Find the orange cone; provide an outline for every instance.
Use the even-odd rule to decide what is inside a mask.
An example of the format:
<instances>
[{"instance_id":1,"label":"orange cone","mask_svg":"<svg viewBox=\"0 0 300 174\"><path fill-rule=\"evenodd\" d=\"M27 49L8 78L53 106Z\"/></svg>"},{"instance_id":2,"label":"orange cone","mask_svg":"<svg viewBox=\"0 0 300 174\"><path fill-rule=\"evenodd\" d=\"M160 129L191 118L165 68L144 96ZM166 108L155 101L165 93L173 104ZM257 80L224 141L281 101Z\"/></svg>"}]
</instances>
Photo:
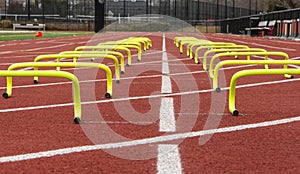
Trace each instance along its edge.
<instances>
[{"instance_id":1,"label":"orange cone","mask_svg":"<svg viewBox=\"0 0 300 174\"><path fill-rule=\"evenodd\" d=\"M42 32L39 32L35 34L35 37L42 37Z\"/></svg>"}]
</instances>

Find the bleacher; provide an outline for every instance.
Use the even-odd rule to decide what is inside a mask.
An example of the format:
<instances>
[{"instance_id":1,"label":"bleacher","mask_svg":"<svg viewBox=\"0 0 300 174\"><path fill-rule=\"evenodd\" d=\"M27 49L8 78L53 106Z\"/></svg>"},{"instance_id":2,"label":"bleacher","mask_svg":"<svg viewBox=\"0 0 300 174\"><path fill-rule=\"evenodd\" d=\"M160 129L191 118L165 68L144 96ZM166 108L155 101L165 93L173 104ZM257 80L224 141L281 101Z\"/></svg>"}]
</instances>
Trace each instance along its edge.
<instances>
[{"instance_id":1,"label":"bleacher","mask_svg":"<svg viewBox=\"0 0 300 174\"><path fill-rule=\"evenodd\" d=\"M245 30L248 35L262 37L274 37L286 39L296 39L294 40L300 39L300 19L287 19L283 20L262 21L259 22L258 26L253 27L249 28L245 28Z\"/></svg>"}]
</instances>

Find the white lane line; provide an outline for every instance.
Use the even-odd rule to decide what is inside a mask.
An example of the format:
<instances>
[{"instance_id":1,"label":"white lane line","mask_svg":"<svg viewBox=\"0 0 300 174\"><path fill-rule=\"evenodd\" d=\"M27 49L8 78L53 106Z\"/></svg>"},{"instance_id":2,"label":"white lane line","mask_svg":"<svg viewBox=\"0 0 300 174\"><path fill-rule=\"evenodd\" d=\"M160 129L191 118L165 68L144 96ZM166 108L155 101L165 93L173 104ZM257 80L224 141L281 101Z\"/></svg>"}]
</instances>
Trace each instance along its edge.
<instances>
[{"instance_id":1,"label":"white lane line","mask_svg":"<svg viewBox=\"0 0 300 174\"><path fill-rule=\"evenodd\" d=\"M161 103L159 117L160 115L160 120L159 131L162 132L175 132L176 130L176 122L174 114L174 109L173 98L161 98Z\"/></svg>"},{"instance_id":2,"label":"white lane line","mask_svg":"<svg viewBox=\"0 0 300 174\"><path fill-rule=\"evenodd\" d=\"M170 73L169 69L169 65L167 61L163 61L162 64L162 74L165 74L166 75Z\"/></svg>"},{"instance_id":3,"label":"white lane line","mask_svg":"<svg viewBox=\"0 0 300 174\"><path fill-rule=\"evenodd\" d=\"M162 77L162 81L161 92L163 94L173 93L172 92L171 80L169 76L163 75Z\"/></svg>"},{"instance_id":4,"label":"white lane line","mask_svg":"<svg viewBox=\"0 0 300 174\"><path fill-rule=\"evenodd\" d=\"M79 43L66 43L67 44L63 44L51 46L44 47L32 48L28 49L20 50L6 51L0 52L0 54L11 54L17 52L27 52L41 50L53 48L59 48L67 46L69 46L77 44ZM87 42L78 42L80 43L78 44L83 44Z\"/></svg>"},{"instance_id":5,"label":"white lane line","mask_svg":"<svg viewBox=\"0 0 300 174\"><path fill-rule=\"evenodd\" d=\"M174 109L173 98L169 98L163 97L161 99L160 111L159 114L160 122L160 126L159 128L160 132L172 132L176 131L176 122L174 114ZM169 69L168 58L166 52L165 34L163 34L162 53L163 51L162 58L162 72L166 75L162 75L162 80L161 93L164 94L168 94L172 93L172 88L171 81L169 75Z\"/></svg>"},{"instance_id":6,"label":"white lane line","mask_svg":"<svg viewBox=\"0 0 300 174\"><path fill-rule=\"evenodd\" d=\"M177 145L166 145L160 144L162 145L158 145L157 169L157 174L170 174L168 173L177 174L181 174L182 172L181 161L179 151ZM161 102L159 116L160 119L159 124L159 132L176 132L176 123L174 111L174 107L173 98L162 97ZM172 87L171 80L169 74L170 73L169 68L167 53L166 51L165 34L163 34L162 52L162 79L161 94L172 94Z\"/></svg>"},{"instance_id":7,"label":"white lane line","mask_svg":"<svg viewBox=\"0 0 300 174\"><path fill-rule=\"evenodd\" d=\"M300 116L296 116L298 117L294 117L276 120L257 123L241 125L226 127L214 129L197 131L193 132L181 133L176 134L159 136L155 137L129 141L113 143L93 145L79 146L47 151L17 155L0 157L0 163L11 162L23 161L32 159L36 159L56 156L69 154L83 152L99 150L107 149L111 149L136 146L148 144L159 143L177 140L182 139L197 137L206 135L210 135L220 133L224 133L233 132L251 129L262 128L266 127L275 126L291 123L298 122L300 121Z\"/></svg>"},{"instance_id":8,"label":"white lane line","mask_svg":"<svg viewBox=\"0 0 300 174\"><path fill-rule=\"evenodd\" d=\"M58 48L66 46L70 46L76 44L85 44L89 42L87 41L76 42L68 43L71 41L67 42L66 43L66 39L64 39L62 40L65 41L61 44L57 44L52 46L41 47L35 48L31 48L23 50L4 51L0 52L0 54L10 54L16 52L23 52L34 51L46 49L53 48ZM4 45L7 46L13 45L17 44L20 45L24 45L33 44L30 42L26 43L17 43ZM72 38L68 38L67 40L76 40L79 38L73 37ZM121 38L121 37L123 38L124 36L120 34L120 36L114 36L113 38ZM56 42L58 38L54 39L46 42ZM104 39L107 40L108 40L108 38ZM111 38L113 37L109 37Z\"/></svg>"},{"instance_id":9,"label":"white lane line","mask_svg":"<svg viewBox=\"0 0 300 174\"><path fill-rule=\"evenodd\" d=\"M169 74L170 73L169 68L168 57L167 57L165 41L165 35L163 35L163 39L162 54L162 82L161 93L165 94L168 93L172 93L172 89L171 80ZM164 116L162 116L161 119L164 119ZM163 104L164 103L161 103L161 107ZM163 109L165 108L160 108Z\"/></svg>"},{"instance_id":10,"label":"white lane line","mask_svg":"<svg viewBox=\"0 0 300 174\"><path fill-rule=\"evenodd\" d=\"M158 163L157 168L158 174L181 174L182 172L181 161L179 152L178 147L178 145L174 145L160 144L162 145L158 145Z\"/></svg>"}]
</instances>

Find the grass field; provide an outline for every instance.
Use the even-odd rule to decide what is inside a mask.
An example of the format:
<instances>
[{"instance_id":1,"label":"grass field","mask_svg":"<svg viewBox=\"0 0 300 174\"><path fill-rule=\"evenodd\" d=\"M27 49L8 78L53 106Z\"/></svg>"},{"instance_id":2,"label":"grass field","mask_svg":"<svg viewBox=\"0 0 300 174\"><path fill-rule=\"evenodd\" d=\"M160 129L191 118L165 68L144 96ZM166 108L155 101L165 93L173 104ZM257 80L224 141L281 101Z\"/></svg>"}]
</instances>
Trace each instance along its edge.
<instances>
[{"instance_id":1,"label":"grass field","mask_svg":"<svg viewBox=\"0 0 300 174\"><path fill-rule=\"evenodd\" d=\"M17 32L6 32L0 33L0 41L18 40L36 39L35 34L38 32L21 32L15 31ZM76 36L82 36L95 34L92 32L50 32L46 31L48 32L43 32L43 38L52 38L59 37Z\"/></svg>"}]
</instances>

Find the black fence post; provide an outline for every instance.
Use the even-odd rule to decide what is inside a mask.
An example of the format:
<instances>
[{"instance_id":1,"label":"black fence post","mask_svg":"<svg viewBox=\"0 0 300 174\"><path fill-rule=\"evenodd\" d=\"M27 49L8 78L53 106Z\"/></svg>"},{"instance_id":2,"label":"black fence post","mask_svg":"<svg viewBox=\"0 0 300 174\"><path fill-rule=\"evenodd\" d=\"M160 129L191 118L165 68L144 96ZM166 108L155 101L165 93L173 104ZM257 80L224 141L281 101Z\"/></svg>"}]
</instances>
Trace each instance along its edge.
<instances>
[{"instance_id":1,"label":"black fence post","mask_svg":"<svg viewBox=\"0 0 300 174\"><path fill-rule=\"evenodd\" d=\"M30 0L27 0L27 10L28 16L28 20L29 22L31 17L30 12Z\"/></svg>"},{"instance_id":2,"label":"black fence post","mask_svg":"<svg viewBox=\"0 0 300 174\"><path fill-rule=\"evenodd\" d=\"M42 0L42 23L45 24L45 9L44 0Z\"/></svg>"},{"instance_id":3,"label":"black fence post","mask_svg":"<svg viewBox=\"0 0 300 174\"><path fill-rule=\"evenodd\" d=\"M94 30L96 33L100 31L104 28L105 18L104 20L105 12L105 0L95 0L95 26ZM125 3L125 0L124 1Z\"/></svg>"},{"instance_id":4,"label":"black fence post","mask_svg":"<svg viewBox=\"0 0 300 174\"><path fill-rule=\"evenodd\" d=\"M146 5L145 3L146 7L146 13L148 16L149 12L149 9L148 11L149 5L149 0L146 0Z\"/></svg>"},{"instance_id":5,"label":"black fence post","mask_svg":"<svg viewBox=\"0 0 300 174\"><path fill-rule=\"evenodd\" d=\"M234 19L235 17L235 0L232 0L232 7L233 5L232 10L232 15Z\"/></svg>"},{"instance_id":6,"label":"black fence post","mask_svg":"<svg viewBox=\"0 0 300 174\"><path fill-rule=\"evenodd\" d=\"M176 19L177 15L177 0L174 0L174 16Z\"/></svg>"},{"instance_id":7,"label":"black fence post","mask_svg":"<svg viewBox=\"0 0 300 174\"><path fill-rule=\"evenodd\" d=\"M252 13L252 9L251 11L252 7L251 8L252 3L251 0L249 0L249 6L248 11L249 9L249 15L253 14Z\"/></svg>"}]
</instances>

